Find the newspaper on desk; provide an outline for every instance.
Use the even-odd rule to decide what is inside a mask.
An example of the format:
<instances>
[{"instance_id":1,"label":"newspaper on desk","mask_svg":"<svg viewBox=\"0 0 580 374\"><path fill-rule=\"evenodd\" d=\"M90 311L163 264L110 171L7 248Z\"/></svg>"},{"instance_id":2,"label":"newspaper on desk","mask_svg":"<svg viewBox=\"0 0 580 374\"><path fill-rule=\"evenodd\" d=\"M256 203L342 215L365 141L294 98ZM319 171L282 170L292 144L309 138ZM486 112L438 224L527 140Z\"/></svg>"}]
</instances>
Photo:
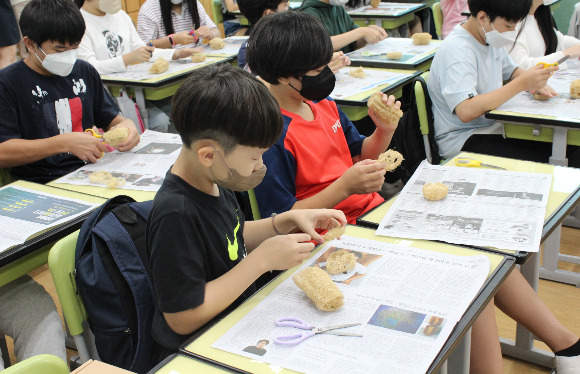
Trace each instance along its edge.
<instances>
[{"instance_id":1,"label":"newspaper on desk","mask_svg":"<svg viewBox=\"0 0 580 374\"><path fill-rule=\"evenodd\" d=\"M458 244L493 247L501 249L534 252L539 250L543 225L552 178L550 174L529 173L478 168L437 166L423 161L380 223L376 233L380 235L414 239L437 240ZM449 186L448 194L442 201L428 201L423 197L422 188L424 183L440 182Z\"/></svg>"},{"instance_id":2,"label":"newspaper on desk","mask_svg":"<svg viewBox=\"0 0 580 374\"><path fill-rule=\"evenodd\" d=\"M348 14L353 15L374 15L393 16L397 16L402 15L422 6L424 4L418 3L407 3L385 2L380 2L377 8L370 6L364 6L347 12Z\"/></svg>"},{"instance_id":3,"label":"newspaper on desk","mask_svg":"<svg viewBox=\"0 0 580 374\"><path fill-rule=\"evenodd\" d=\"M387 38L375 44L368 44L364 47L356 51L349 53L348 55L351 60L360 60L380 62L399 63L413 63L435 52L439 47L441 41L431 41L431 43L427 45L414 45L412 38ZM402 52L402 58L395 60L387 58L387 52Z\"/></svg>"},{"instance_id":4,"label":"newspaper on desk","mask_svg":"<svg viewBox=\"0 0 580 374\"><path fill-rule=\"evenodd\" d=\"M146 130L141 136L139 144L129 152L121 152L115 151L105 154L95 163L89 164L55 181L57 183L66 183L76 185L90 185L104 187L104 183L92 183L89 178L94 172L103 171L111 173L113 178L121 178L126 183L117 186L117 188L148 191L156 191L160 188L166 173L176 160L182 146L181 138L178 134L162 133L150 130Z\"/></svg>"},{"instance_id":5,"label":"newspaper on desk","mask_svg":"<svg viewBox=\"0 0 580 374\"><path fill-rule=\"evenodd\" d=\"M180 73L191 69L197 66L204 65L216 60L218 58L212 58L208 57L204 62L194 63L189 57L176 60L169 61L169 66L168 70L161 74L154 74L149 71L154 62L145 62L128 66L127 71L102 75L102 79L123 80L138 81L158 78L176 73Z\"/></svg>"},{"instance_id":6,"label":"newspaper on desk","mask_svg":"<svg viewBox=\"0 0 580 374\"><path fill-rule=\"evenodd\" d=\"M402 374L426 372L485 281L490 269L490 260L484 256L459 256L346 236L330 242L302 266L299 271L309 266L323 267L329 254L339 249L346 249L360 257L353 272L331 276L344 294L344 306L336 312L321 312L295 284L291 278L285 280L235 325L214 343L212 347L299 372L320 374L395 373ZM359 322L363 325L344 329L363 337L336 336L324 334L316 335L293 347L280 346L274 343L275 337L303 332L297 328L275 327L275 320L282 317L296 317L317 327ZM245 352L244 348L254 346L261 338L270 341L262 355Z\"/></svg>"},{"instance_id":7,"label":"newspaper on desk","mask_svg":"<svg viewBox=\"0 0 580 374\"><path fill-rule=\"evenodd\" d=\"M334 89L330 95L333 99L339 99L352 96L377 87L387 84L392 85L414 74L413 72L405 73L400 73L390 72L386 70L380 70L367 68L363 68L366 74L366 78L358 78L354 77L349 74L350 70L355 68L348 67L340 69L336 76L336 84Z\"/></svg>"},{"instance_id":8,"label":"newspaper on desk","mask_svg":"<svg viewBox=\"0 0 580 374\"><path fill-rule=\"evenodd\" d=\"M544 101L535 100L532 94L525 91L518 94L496 109L499 111L506 111L520 113L549 116L565 119L569 119L580 120L580 99L575 99L570 96L570 85L573 80L580 79L580 68L569 69L556 71L548 81L547 84L555 90L559 95Z\"/></svg>"},{"instance_id":9,"label":"newspaper on desk","mask_svg":"<svg viewBox=\"0 0 580 374\"><path fill-rule=\"evenodd\" d=\"M210 44L208 43L202 46L205 54L210 55L237 55L241 46L244 42L248 40L248 36L231 36L223 39L225 46L221 49L216 50L211 48Z\"/></svg>"},{"instance_id":10,"label":"newspaper on desk","mask_svg":"<svg viewBox=\"0 0 580 374\"><path fill-rule=\"evenodd\" d=\"M24 242L34 234L45 231L50 228L66 223L98 206L100 204L91 203L16 186L8 186L0 188L0 228L0 252Z\"/></svg>"}]
</instances>

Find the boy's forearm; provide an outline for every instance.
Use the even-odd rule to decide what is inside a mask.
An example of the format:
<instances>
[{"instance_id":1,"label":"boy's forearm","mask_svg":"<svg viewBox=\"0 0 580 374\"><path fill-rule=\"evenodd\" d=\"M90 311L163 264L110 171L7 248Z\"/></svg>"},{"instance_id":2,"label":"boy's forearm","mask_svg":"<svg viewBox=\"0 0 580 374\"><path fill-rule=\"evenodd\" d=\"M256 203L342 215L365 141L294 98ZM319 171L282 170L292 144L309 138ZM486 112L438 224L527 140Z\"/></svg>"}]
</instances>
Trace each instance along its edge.
<instances>
[{"instance_id":1,"label":"boy's forearm","mask_svg":"<svg viewBox=\"0 0 580 374\"><path fill-rule=\"evenodd\" d=\"M333 50L336 51L352 43L357 41L362 38L362 36L358 28L342 34L336 35L331 37L332 44L333 46ZM362 39L363 47L366 43Z\"/></svg>"},{"instance_id":2,"label":"boy's forearm","mask_svg":"<svg viewBox=\"0 0 580 374\"><path fill-rule=\"evenodd\" d=\"M364 139L360 156L360 160L371 159L376 160L381 153L385 152L388 148L391 142L395 129L384 130L379 128L377 128L372 135Z\"/></svg>"},{"instance_id":3,"label":"boy's forearm","mask_svg":"<svg viewBox=\"0 0 580 374\"><path fill-rule=\"evenodd\" d=\"M293 213L289 211L278 214L276 214L274 218L270 217L264 217L263 219L255 221L249 221L245 222L243 236L244 234L244 243L249 254L251 252L256 248L265 240L277 235L279 234L287 234L293 231L296 227L293 218ZM278 232L275 231L274 224L276 229Z\"/></svg>"},{"instance_id":4,"label":"boy's forearm","mask_svg":"<svg viewBox=\"0 0 580 374\"><path fill-rule=\"evenodd\" d=\"M164 313L164 318L172 330L178 334L185 335L190 334L204 325L228 307L267 270L262 270L262 264L258 256L253 256L250 254L232 269L220 277L206 284L203 304L195 308L181 312L175 313Z\"/></svg>"},{"instance_id":5,"label":"boy's forearm","mask_svg":"<svg viewBox=\"0 0 580 374\"><path fill-rule=\"evenodd\" d=\"M29 164L43 159L56 154L68 152L66 144L61 134L53 137L42 139L29 140L21 139L11 139L4 142L0 143L0 168L5 168Z\"/></svg>"},{"instance_id":6,"label":"boy's forearm","mask_svg":"<svg viewBox=\"0 0 580 374\"><path fill-rule=\"evenodd\" d=\"M503 104L520 92L524 90L517 79L514 79L507 84L494 91L484 94L475 96L460 103L455 109L457 116L465 123L469 122L478 118L485 114L487 111L495 109Z\"/></svg>"},{"instance_id":7,"label":"boy's forearm","mask_svg":"<svg viewBox=\"0 0 580 374\"><path fill-rule=\"evenodd\" d=\"M341 178L339 178L330 185L318 193L308 198L301 200L295 202L291 209L319 209L324 208L329 209L333 208L341 202L350 196L347 192L345 187L342 184Z\"/></svg>"}]
</instances>

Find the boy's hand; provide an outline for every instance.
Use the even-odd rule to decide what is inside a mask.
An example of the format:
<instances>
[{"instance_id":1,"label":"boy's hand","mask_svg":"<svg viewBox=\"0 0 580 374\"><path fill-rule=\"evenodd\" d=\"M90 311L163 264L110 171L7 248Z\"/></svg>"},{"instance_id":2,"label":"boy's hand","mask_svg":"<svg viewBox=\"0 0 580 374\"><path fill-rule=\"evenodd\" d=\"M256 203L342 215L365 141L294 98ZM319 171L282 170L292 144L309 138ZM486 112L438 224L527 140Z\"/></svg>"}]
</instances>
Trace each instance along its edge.
<instances>
[{"instance_id":1,"label":"boy's hand","mask_svg":"<svg viewBox=\"0 0 580 374\"><path fill-rule=\"evenodd\" d=\"M386 171L384 164L373 160L367 159L358 162L351 167L337 180L344 185L344 188L348 196L355 194L366 194L379 191L384 183Z\"/></svg>"},{"instance_id":2,"label":"boy's hand","mask_svg":"<svg viewBox=\"0 0 580 374\"><path fill-rule=\"evenodd\" d=\"M329 64L328 65L332 72L336 74L340 69L351 64L350 58L347 56L341 51L337 52L334 52L331 60Z\"/></svg>"},{"instance_id":3,"label":"boy's hand","mask_svg":"<svg viewBox=\"0 0 580 374\"><path fill-rule=\"evenodd\" d=\"M155 48L150 46L141 46L133 51L122 56L126 67L127 66L133 64L145 62L149 61Z\"/></svg>"},{"instance_id":4,"label":"boy's hand","mask_svg":"<svg viewBox=\"0 0 580 374\"><path fill-rule=\"evenodd\" d=\"M558 96L558 92L557 92L552 88L548 85L546 85L541 89L534 92L530 92L533 94L538 94L547 96L552 97Z\"/></svg>"},{"instance_id":5,"label":"boy's hand","mask_svg":"<svg viewBox=\"0 0 580 374\"><path fill-rule=\"evenodd\" d=\"M134 148L140 141L140 136L134 123L129 119L125 119L119 123L108 130L111 130L116 127L125 127L129 129L129 136L124 142L120 143L116 146L116 149L121 152L128 151Z\"/></svg>"},{"instance_id":6,"label":"boy's hand","mask_svg":"<svg viewBox=\"0 0 580 374\"><path fill-rule=\"evenodd\" d=\"M310 235L312 239L319 243L325 242L322 236L316 232L316 229L328 230L337 227L347 225L346 217L342 211L333 209L299 209L290 211L286 214L292 214L292 218L296 227L305 233Z\"/></svg>"},{"instance_id":7,"label":"boy's hand","mask_svg":"<svg viewBox=\"0 0 580 374\"><path fill-rule=\"evenodd\" d=\"M202 26L195 30L195 35L200 38L203 38L207 40L211 40L214 36L210 28L206 26Z\"/></svg>"},{"instance_id":8,"label":"boy's hand","mask_svg":"<svg viewBox=\"0 0 580 374\"><path fill-rule=\"evenodd\" d=\"M522 83L522 91L537 91L545 87L547 82L550 77L552 73L558 70L558 66L551 66L544 69L541 65L537 65L523 72L518 78Z\"/></svg>"},{"instance_id":9,"label":"boy's hand","mask_svg":"<svg viewBox=\"0 0 580 374\"><path fill-rule=\"evenodd\" d=\"M83 161L94 163L106 152L109 152L106 146L102 141L102 139L95 138L90 133L72 132L62 134L61 136L65 137L65 144L66 151L71 153Z\"/></svg>"},{"instance_id":10,"label":"boy's hand","mask_svg":"<svg viewBox=\"0 0 580 374\"><path fill-rule=\"evenodd\" d=\"M201 53L203 52L203 48L183 48L181 49L176 49L174 52L172 59L175 60L186 57L188 57L195 53Z\"/></svg>"},{"instance_id":11,"label":"boy's hand","mask_svg":"<svg viewBox=\"0 0 580 374\"><path fill-rule=\"evenodd\" d=\"M309 257L311 252L314 248L314 243L310 242L311 238L310 235L302 233L292 234L276 236L268 239L261 243L255 250L251 252L250 256L256 256L263 265L264 272L272 270L285 270L300 264Z\"/></svg>"},{"instance_id":12,"label":"boy's hand","mask_svg":"<svg viewBox=\"0 0 580 374\"><path fill-rule=\"evenodd\" d=\"M364 35L363 37L365 41L369 44L375 44L385 39L388 35L384 29L375 25L369 25L371 26L361 28Z\"/></svg>"},{"instance_id":13,"label":"boy's hand","mask_svg":"<svg viewBox=\"0 0 580 374\"><path fill-rule=\"evenodd\" d=\"M176 44L184 45L188 45L196 42L195 36L191 35L190 35L189 31L183 31L176 33L173 35L173 39Z\"/></svg>"},{"instance_id":14,"label":"boy's hand","mask_svg":"<svg viewBox=\"0 0 580 374\"><path fill-rule=\"evenodd\" d=\"M372 108L369 108L369 115L375 124L378 129L386 131L394 132L398 125L398 120L395 122L387 122L377 115ZM393 106L397 109L400 109L401 105L400 101L396 101L396 98L392 95L387 95L383 93L382 96L382 101L388 106Z\"/></svg>"}]
</instances>

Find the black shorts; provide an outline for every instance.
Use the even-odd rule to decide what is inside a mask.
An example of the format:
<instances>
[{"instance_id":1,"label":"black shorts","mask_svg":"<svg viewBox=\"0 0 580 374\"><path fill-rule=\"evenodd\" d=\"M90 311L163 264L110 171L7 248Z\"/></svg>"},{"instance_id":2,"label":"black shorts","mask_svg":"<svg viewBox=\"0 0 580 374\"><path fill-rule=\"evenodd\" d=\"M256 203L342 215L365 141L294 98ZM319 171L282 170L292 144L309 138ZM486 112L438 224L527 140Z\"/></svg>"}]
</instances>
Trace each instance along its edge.
<instances>
[{"instance_id":1,"label":"black shorts","mask_svg":"<svg viewBox=\"0 0 580 374\"><path fill-rule=\"evenodd\" d=\"M19 29L13 9L11 5L10 0L0 0L0 47L4 47L13 45L17 44L20 40L20 34Z\"/></svg>"}]
</instances>

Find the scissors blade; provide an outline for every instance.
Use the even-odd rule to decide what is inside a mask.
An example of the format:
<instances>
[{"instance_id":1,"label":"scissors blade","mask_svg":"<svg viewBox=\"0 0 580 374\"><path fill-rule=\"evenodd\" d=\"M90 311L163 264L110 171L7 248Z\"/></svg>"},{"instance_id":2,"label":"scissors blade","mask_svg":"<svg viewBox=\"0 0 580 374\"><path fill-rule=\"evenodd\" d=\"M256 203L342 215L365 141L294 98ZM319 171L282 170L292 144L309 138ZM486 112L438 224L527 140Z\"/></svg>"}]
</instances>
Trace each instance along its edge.
<instances>
[{"instance_id":1,"label":"scissors blade","mask_svg":"<svg viewBox=\"0 0 580 374\"><path fill-rule=\"evenodd\" d=\"M508 170L505 168L489 164L486 164L482 163L479 165L486 167L502 170Z\"/></svg>"},{"instance_id":2,"label":"scissors blade","mask_svg":"<svg viewBox=\"0 0 580 374\"><path fill-rule=\"evenodd\" d=\"M351 327L361 325L361 323L350 323L352 324L347 324L331 326L327 327L319 328L314 329L313 331L317 334L321 333L325 333L331 330L335 330L338 329Z\"/></svg>"},{"instance_id":3,"label":"scissors blade","mask_svg":"<svg viewBox=\"0 0 580 374\"><path fill-rule=\"evenodd\" d=\"M567 58L568 60L570 56L568 55L566 55L555 63L560 64L561 64L567 60Z\"/></svg>"},{"instance_id":4,"label":"scissors blade","mask_svg":"<svg viewBox=\"0 0 580 374\"><path fill-rule=\"evenodd\" d=\"M363 337L363 335L359 334L345 332L335 331L328 331L323 333L328 334L330 334L340 336L348 336L359 337Z\"/></svg>"}]
</instances>

